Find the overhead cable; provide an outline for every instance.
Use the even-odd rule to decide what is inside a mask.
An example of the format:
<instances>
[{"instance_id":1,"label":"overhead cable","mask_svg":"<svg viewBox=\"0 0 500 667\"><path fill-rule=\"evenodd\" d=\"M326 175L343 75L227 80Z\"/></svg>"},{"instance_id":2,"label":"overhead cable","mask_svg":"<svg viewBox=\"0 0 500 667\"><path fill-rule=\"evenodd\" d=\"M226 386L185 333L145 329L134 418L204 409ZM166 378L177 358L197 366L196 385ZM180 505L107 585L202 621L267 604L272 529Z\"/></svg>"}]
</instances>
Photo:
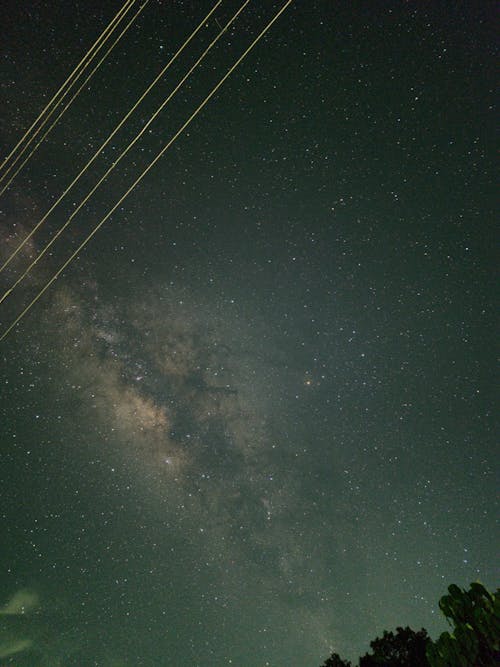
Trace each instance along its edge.
<instances>
[{"instance_id":1,"label":"overhead cable","mask_svg":"<svg viewBox=\"0 0 500 667\"><path fill-rule=\"evenodd\" d=\"M158 161L197 116L228 78L292 2L292 0L287 0L281 8L267 24L237 60L233 64L215 86L156 156L142 172L127 190L79 245L76 249L18 316L0 336L1 342L28 312L93 237Z\"/></svg>"},{"instance_id":2,"label":"overhead cable","mask_svg":"<svg viewBox=\"0 0 500 667\"><path fill-rule=\"evenodd\" d=\"M209 52L249 3L251 0L246 0L222 29L218 32L216 36L209 44L184 76L164 100L134 138L130 142L126 148L122 151L94 186L81 201L68 218L26 269L3 295L0 299L0 303L4 301L42 258L57 239L71 223L73 219L125 156L148 129L151 124L163 110L193 72L203 60Z\"/></svg>"},{"instance_id":3,"label":"overhead cable","mask_svg":"<svg viewBox=\"0 0 500 667\"><path fill-rule=\"evenodd\" d=\"M27 156L12 174L11 172L16 165L38 136L63 101L83 75L124 19L136 0L127 0L124 5L91 48L61 86L40 114L3 162L0 168L4 170L0 177L0 196L5 192L19 172L29 160L41 144L97 70L149 1L145 0L133 17L112 44L71 98L63 107L61 111L49 127L37 141Z\"/></svg>"},{"instance_id":4,"label":"overhead cable","mask_svg":"<svg viewBox=\"0 0 500 667\"><path fill-rule=\"evenodd\" d=\"M219 6L223 0L217 0L214 6L185 41L139 98L106 139L99 147L94 154L73 180L66 188L59 197L19 245L4 262L0 267L0 273L6 268L18 253L31 238L68 193L97 158L132 114L139 105L149 93L191 41ZM0 303L5 299L7 293L0 298ZM8 290L8 294L14 288L17 282Z\"/></svg>"}]
</instances>

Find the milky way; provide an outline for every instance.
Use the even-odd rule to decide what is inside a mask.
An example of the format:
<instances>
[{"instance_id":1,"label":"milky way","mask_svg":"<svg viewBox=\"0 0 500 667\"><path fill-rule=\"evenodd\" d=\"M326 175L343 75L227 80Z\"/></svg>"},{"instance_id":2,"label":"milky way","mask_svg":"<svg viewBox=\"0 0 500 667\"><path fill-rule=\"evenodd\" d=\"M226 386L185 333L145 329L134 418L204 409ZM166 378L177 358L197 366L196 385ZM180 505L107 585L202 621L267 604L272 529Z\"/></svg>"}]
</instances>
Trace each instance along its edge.
<instances>
[{"instance_id":1,"label":"milky way","mask_svg":"<svg viewBox=\"0 0 500 667\"><path fill-rule=\"evenodd\" d=\"M263 363L258 352L260 329L209 304L192 306L186 294L160 287L139 303L124 299L108 305L92 282L85 294L61 287L54 298L49 318L55 318L62 333L59 345L61 362L73 393L80 399L82 415L94 414L100 442L107 442L115 457L129 470L131 482L140 494L156 498L171 525L202 538L207 559L219 562L218 585L236 599L243 580L253 596L262 597L278 616L299 613L306 616L307 633L327 648L336 634L333 623L315 618L314 600L321 589L317 580L327 574L319 545L313 546L313 535L299 522L314 508L301 492L301 471L293 468L301 442L285 435L287 407L283 400L284 384L291 370L278 367L279 352L268 343L268 363ZM289 606L290 589L297 585L297 577L304 582L301 586L303 602L295 610ZM265 561L266 575L260 571Z\"/></svg>"},{"instance_id":2,"label":"milky way","mask_svg":"<svg viewBox=\"0 0 500 667\"><path fill-rule=\"evenodd\" d=\"M489 3L367 3L361 12L351 3L293 2L228 80L1 344L0 481L0 608L3 624L25 628L0 640L0 654L15 654L20 667L129 667L315 667L334 650L354 662L384 630L407 625L436 636L446 627L436 603L452 581L462 587L477 579L495 588L496 461L495 386L495 200L495 53ZM212 6L212 2L150 1L0 200L0 262L42 218ZM119 9L115 0L66 3L5 0L2 38L0 143L5 156ZM0 305L1 331L11 324L182 125L281 4L252 3L113 172L32 271ZM133 115L0 276L0 287L8 289L66 220L238 7L224 1ZM37 600L24 619L17 601Z\"/></svg>"}]
</instances>

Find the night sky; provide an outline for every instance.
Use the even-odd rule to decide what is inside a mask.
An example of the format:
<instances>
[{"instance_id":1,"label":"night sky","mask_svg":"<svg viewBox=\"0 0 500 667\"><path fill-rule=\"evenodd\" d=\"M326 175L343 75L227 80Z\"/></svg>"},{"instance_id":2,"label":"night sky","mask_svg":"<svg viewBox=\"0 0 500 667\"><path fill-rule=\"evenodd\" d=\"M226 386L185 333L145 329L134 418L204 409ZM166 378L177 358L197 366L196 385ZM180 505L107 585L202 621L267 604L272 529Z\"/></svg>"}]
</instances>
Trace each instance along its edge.
<instances>
[{"instance_id":1,"label":"night sky","mask_svg":"<svg viewBox=\"0 0 500 667\"><path fill-rule=\"evenodd\" d=\"M333 650L352 660L368 650L369 640L399 625L424 626L434 638L446 627L436 603L451 582L464 586L475 580L496 588L495 556L498 552L494 391L495 344L494 227L494 2L295 1L47 292L1 343L0 604L10 625L0 639L1 665L60 667L317 667ZM211 1L150 1L1 198L0 259L4 262L60 195L210 9ZM6 0L2 3L0 144L6 156L121 7L121 0ZM34 269L0 306L1 335L173 135L283 3L252 1ZM126 124L0 276L2 293L9 288L172 90L240 4L224 1Z\"/></svg>"}]
</instances>

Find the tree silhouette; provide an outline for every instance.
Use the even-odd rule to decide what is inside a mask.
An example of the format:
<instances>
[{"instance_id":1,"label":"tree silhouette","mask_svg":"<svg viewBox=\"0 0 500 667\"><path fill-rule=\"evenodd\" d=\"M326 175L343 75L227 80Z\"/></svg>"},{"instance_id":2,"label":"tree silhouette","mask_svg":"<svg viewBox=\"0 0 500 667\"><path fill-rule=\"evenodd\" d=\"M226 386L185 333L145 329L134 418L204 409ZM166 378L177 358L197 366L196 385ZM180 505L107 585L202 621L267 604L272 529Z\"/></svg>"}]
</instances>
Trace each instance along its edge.
<instances>
[{"instance_id":1,"label":"tree silhouette","mask_svg":"<svg viewBox=\"0 0 500 667\"><path fill-rule=\"evenodd\" d=\"M439 602L440 609L454 628L452 633L445 632L441 634L438 640L428 646L427 654L431 667L494 667L500 664L500 588L493 596L480 583L471 583L469 591L462 590L458 586L451 584L448 589L449 594L442 597Z\"/></svg>"},{"instance_id":2,"label":"tree silhouette","mask_svg":"<svg viewBox=\"0 0 500 667\"><path fill-rule=\"evenodd\" d=\"M359 667L429 667L429 663L426 656L426 649L430 639L427 634L426 630L422 629L417 633L408 627L397 627L396 633L384 631L382 638L377 638L370 643L372 653L361 657L359 663Z\"/></svg>"},{"instance_id":3,"label":"tree silhouette","mask_svg":"<svg viewBox=\"0 0 500 667\"><path fill-rule=\"evenodd\" d=\"M333 653L325 662L321 667L351 667L351 661L343 661L337 653Z\"/></svg>"},{"instance_id":4,"label":"tree silhouette","mask_svg":"<svg viewBox=\"0 0 500 667\"><path fill-rule=\"evenodd\" d=\"M359 659L359 667L498 667L500 663L500 588L492 595L480 583L472 583L468 592L453 584L448 587L449 594L442 597L439 602L439 608L453 627L452 633L445 632L434 642L429 638L425 629L415 632L409 628L397 627L396 633L384 631L383 637L374 639L370 644L372 651ZM351 663L343 660L334 652L321 667L351 667Z\"/></svg>"}]
</instances>

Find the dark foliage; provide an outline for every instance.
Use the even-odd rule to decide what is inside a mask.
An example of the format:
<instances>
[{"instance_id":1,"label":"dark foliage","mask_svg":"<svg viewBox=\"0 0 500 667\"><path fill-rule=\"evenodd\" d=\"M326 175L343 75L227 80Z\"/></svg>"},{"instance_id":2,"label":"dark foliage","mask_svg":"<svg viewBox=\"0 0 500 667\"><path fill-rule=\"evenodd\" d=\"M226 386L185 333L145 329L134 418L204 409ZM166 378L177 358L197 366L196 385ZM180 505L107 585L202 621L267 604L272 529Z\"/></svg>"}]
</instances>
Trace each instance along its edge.
<instances>
[{"instance_id":1,"label":"dark foliage","mask_svg":"<svg viewBox=\"0 0 500 667\"><path fill-rule=\"evenodd\" d=\"M337 653L333 653L325 662L321 667L351 667L351 661L343 661Z\"/></svg>"},{"instance_id":2,"label":"dark foliage","mask_svg":"<svg viewBox=\"0 0 500 667\"><path fill-rule=\"evenodd\" d=\"M452 633L445 632L440 635L439 639L429 645L427 653L431 667L494 667L500 665L500 588L493 596L480 583L472 583L468 592L455 585L450 585L448 589L449 595L443 596L439 602L439 607L454 629Z\"/></svg>"},{"instance_id":3,"label":"dark foliage","mask_svg":"<svg viewBox=\"0 0 500 667\"><path fill-rule=\"evenodd\" d=\"M371 652L359 659L359 667L496 667L500 665L500 588L492 595L480 583L472 583L468 592L455 585L448 586L449 595L440 598L439 608L453 627L453 633L445 632L434 642L429 638L425 629L415 632L409 628L397 627L396 633L384 631L383 636L370 642ZM321 667L351 667L351 663L343 660L334 652Z\"/></svg>"},{"instance_id":4,"label":"dark foliage","mask_svg":"<svg viewBox=\"0 0 500 667\"><path fill-rule=\"evenodd\" d=\"M408 627L404 628L398 626L396 633L384 631L383 638L377 638L370 643L372 652L360 658L359 667L429 667L429 663L426 656L426 648L430 640L425 629L415 632Z\"/></svg>"}]
</instances>

